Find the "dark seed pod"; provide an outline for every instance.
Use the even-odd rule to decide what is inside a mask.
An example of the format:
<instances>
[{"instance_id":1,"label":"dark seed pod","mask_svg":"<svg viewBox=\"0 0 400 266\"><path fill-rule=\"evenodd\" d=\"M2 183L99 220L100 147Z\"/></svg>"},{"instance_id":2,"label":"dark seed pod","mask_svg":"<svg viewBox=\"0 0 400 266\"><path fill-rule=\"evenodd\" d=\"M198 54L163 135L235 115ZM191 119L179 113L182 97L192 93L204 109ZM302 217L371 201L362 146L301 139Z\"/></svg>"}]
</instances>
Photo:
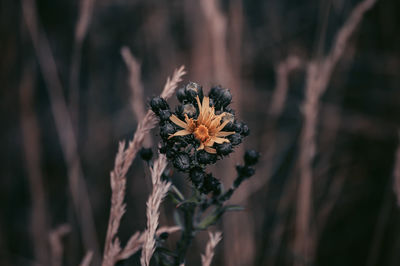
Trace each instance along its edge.
<instances>
[{"instance_id":1,"label":"dark seed pod","mask_svg":"<svg viewBox=\"0 0 400 266\"><path fill-rule=\"evenodd\" d=\"M170 159L174 158L176 154L176 151L175 151L171 149L167 149L165 155L166 153L167 158Z\"/></svg>"},{"instance_id":2,"label":"dark seed pod","mask_svg":"<svg viewBox=\"0 0 400 266\"><path fill-rule=\"evenodd\" d=\"M255 165L258 161L260 154L254 150L247 150L244 156L245 164L250 166Z\"/></svg>"},{"instance_id":3,"label":"dark seed pod","mask_svg":"<svg viewBox=\"0 0 400 266\"><path fill-rule=\"evenodd\" d=\"M163 240L167 240L169 236L169 233L168 232L164 232L160 234L159 237L159 238Z\"/></svg>"},{"instance_id":4,"label":"dark seed pod","mask_svg":"<svg viewBox=\"0 0 400 266\"><path fill-rule=\"evenodd\" d=\"M230 143L223 143L221 144L216 146L217 152L217 154L226 156L227 155L231 153L232 151L232 144Z\"/></svg>"},{"instance_id":5,"label":"dark seed pod","mask_svg":"<svg viewBox=\"0 0 400 266\"><path fill-rule=\"evenodd\" d=\"M151 99L150 104L152 111L158 115L160 110L168 110L169 108L169 106L168 103L165 101L166 100L158 96Z\"/></svg>"},{"instance_id":6,"label":"dark seed pod","mask_svg":"<svg viewBox=\"0 0 400 266\"><path fill-rule=\"evenodd\" d=\"M244 136L248 136L250 134L250 130L247 125L243 123L242 126L242 130L241 134Z\"/></svg>"},{"instance_id":7,"label":"dark seed pod","mask_svg":"<svg viewBox=\"0 0 400 266\"><path fill-rule=\"evenodd\" d=\"M235 134L228 136L228 138L233 146L237 146L238 145L242 142L242 136L240 134L236 133Z\"/></svg>"},{"instance_id":8,"label":"dark seed pod","mask_svg":"<svg viewBox=\"0 0 400 266\"><path fill-rule=\"evenodd\" d=\"M206 174L205 178L204 176L204 181L202 187L201 186L201 191L205 194L212 192L215 194L220 194L221 192L221 184L219 180L214 177L210 174Z\"/></svg>"},{"instance_id":9,"label":"dark seed pod","mask_svg":"<svg viewBox=\"0 0 400 266\"><path fill-rule=\"evenodd\" d=\"M245 165L246 166L242 166L238 165L237 167L236 165L236 169L240 177L241 176L245 178L248 178L252 176L255 172L254 168L250 167Z\"/></svg>"},{"instance_id":10,"label":"dark seed pod","mask_svg":"<svg viewBox=\"0 0 400 266\"><path fill-rule=\"evenodd\" d=\"M181 103L185 101L186 99L185 87L181 87L183 88L178 89L176 93L177 99L178 97L179 102L181 102Z\"/></svg>"},{"instance_id":11,"label":"dark seed pod","mask_svg":"<svg viewBox=\"0 0 400 266\"><path fill-rule=\"evenodd\" d=\"M168 137L174 133L175 133L175 129L173 125L171 123L167 122L162 126L161 125L160 134L163 139L167 139Z\"/></svg>"},{"instance_id":12,"label":"dark seed pod","mask_svg":"<svg viewBox=\"0 0 400 266\"><path fill-rule=\"evenodd\" d=\"M169 169L165 169L162 174L161 176L161 180L166 181L171 181L170 178L171 174L171 170Z\"/></svg>"},{"instance_id":13,"label":"dark seed pod","mask_svg":"<svg viewBox=\"0 0 400 266\"><path fill-rule=\"evenodd\" d=\"M227 106L231 103L232 97L232 95L228 89L223 89L220 96L219 101L222 107L226 107Z\"/></svg>"},{"instance_id":14,"label":"dark seed pod","mask_svg":"<svg viewBox=\"0 0 400 266\"><path fill-rule=\"evenodd\" d=\"M196 186L200 185L203 181L205 174L204 170L198 167L195 168L194 168L190 171L190 175L189 175L191 180Z\"/></svg>"},{"instance_id":15,"label":"dark seed pod","mask_svg":"<svg viewBox=\"0 0 400 266\"><path fill-rule=\"evenodd\" d=\"M224 107L224 111L233 115L235 115L235 111L231 108L230 107L226 107L225 109Z\"/></svg>"},{"instance_id":16,"label":"dark seed pod","mask_svg":"<svg viewBox=\"0 0 400 266\"><path fill-rule=\"evenodd\" d=\"M183 107L183 114L185 114L189 115L187 116L192 118L196 116L197 112L197 111L193 104L185 104Z\"/></svg>"},{"instance_id":17,"label":"dark seed pod","mask_svg":"<svg viewBox=\"0 0 400 266\"><path fill-rule=\"evenodd\" d=\"M230 122L228 123L227 123L223 129L225 131L235 131L235 124L231 122Z\"/></svg>"},{"instance_id":18,"label":"dark seed pod","mask_svg":"<svg viewBox=\"0 0 400 266\"><path fill-rule=\"evenodd\" d=\"M199 96L200 100L203 98L203 94L202 87L198 84L193 82L190 82L186 85L185 89L186 99L191 102L195 102L196 100L196 96Z\"/></svg>"},{"instance_id":19,"label":"dark seed pod","mask_svg":"<svg viewBox=\"0 0 400 266\"><path fill-rule=\"evenodd\" d=\"M236 132L240 134L242 133L242 128L243 124L239 122L238 122L234 124L235 129L233 130Z\"/></svg>"},{"instance_id":20,"label":"dark seed pod","mask_svg":"<svg viewBox=\"0 0 400 266\"><path fill-rule=\"evenodd\" d=\"M161 121L168 121L171 115L171 114L170 110L160 110L159 113L159 117Z\"/></svg>"},{"instance_id":21,"label":"dark seed pod","mask_svg":"<svg viewBox=\"0 0 400 266\"><path fill-rule=\"evenodd\" d=\"M183 153L178 153L180 154L177 154L173 161L173 164L178 170L183 171L187 171L190 167L190 159L188 155Z\"/></svg>"},{"instance_id":22,"label":"dark seed pod","mask_svg":"<svg viewBox=\"0 0 400 266\"><path fill-rule=\"evenodd\" d=\"M140 152L139 152L142 159L146 161L150 161L152 159L153 153L151 148L141 148Z\"/></svg>"},{"instance_id":23,"label":"dark seed pod","mask_svg":"<svg viewBox=\"0 0 400 266\"><path fill-rule=\"evenodd\" d=\"M217 157L216 154L212 154L207 152L203 150L201 150L197 152L197 161L201 164L212 164L216 162L217 161Z\"/></svg>"},{"instance_id":24,"label":"dark seed pod","mask_svg":"<svg viewBox=\"0 0 400 266\"><path fill-rule=\"evenodd\" d=\"M220 97L222 93L223 88L219 86L214 86L216 87L212 87L209 93L209 97L214 100L218 100Z\"/></svg>"}]
</instances>

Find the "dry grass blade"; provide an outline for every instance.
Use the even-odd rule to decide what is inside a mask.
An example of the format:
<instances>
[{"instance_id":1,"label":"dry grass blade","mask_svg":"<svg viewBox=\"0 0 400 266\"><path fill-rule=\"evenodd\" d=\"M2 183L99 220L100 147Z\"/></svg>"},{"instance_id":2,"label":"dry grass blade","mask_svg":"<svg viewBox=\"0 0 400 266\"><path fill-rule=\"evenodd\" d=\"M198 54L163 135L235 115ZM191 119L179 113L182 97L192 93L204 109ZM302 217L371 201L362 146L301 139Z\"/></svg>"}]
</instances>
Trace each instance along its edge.
<instances>
[{"instance_id":1,"label":"dry grass blade","mask_svg":"<svg viewBox=\"0 0 400 266\"><path fill-rule=\"evenodd\" d=\"M39 263L44 265L49 264L48 245L46 237L48 233L48 217L45 190L44 191L42 172L41 166L42 162L41 158L40 131L38 120L34 110L34 99L33 101L34 90L33 86L34 82L34 72L31 67L27 67L24 72L20 86L21 128L23 145L30 191L32 204L31 221L31 232L34 245L35 260Z\"/></svg>"},{"instance_id":2,"label":"dry grass blade","mask_svg":"<svg viewBox=\"0 0 400 266\"><path fill-rule=\"evenodd\" d=\"M210 232L209 235L209 241L206 246L205 254L203 255L201 255L202 266L210 266L213 258L214 256L214 250L215 248L222 238L222 236L221 232L217 232L214 234Z\"/></svg>"},{"instance_id":3,"label":"dry grass blade","mask_svg":"<svg viewBox=\"0 0 400 266\"><path fill-rule=\"evenodd\" d=\"M66 161L69 181L68 183L73 202L74 209L77 215L81 228L82 236L86 249L94 250L94 258L96 262L100 261L98 244L95 229L89 197L84 179L76 140L72 122L67 106L63 91L64 91L60 78L58 76L56 61L52 53L51 47L46 35L42 29L40 22L38 19L35 1L23 0L22 4L23 18L28 29L39 64L46 86L50 99L51 108L65 161Z\"/></svg>"},{"instance_id":4,"label":"dry grass blade","mask_svg":"<svg viewBox=\"0 0 400 266\"><path fill-rule=\"evenodd\" d=\"M71 231L70 225L64 224L58 227L54 230L50 232L49 236L49 240L51 249L50 248L51 254L51 265L54 266L61 266L62 264L63 249L63 245L61 239L62 237Z\"/></svg>"},{"instance_id":5,"label":"dry grass blade","mask_svg":"<svg viewBox=\"0 0 400 266\"><path fill-rule=\"evenodd\" d=\"M91 262L93 257L93 253L92 251L88 251L80 264L80 266L89 266Z\"/></svg>"},{"instance_id":6,"label":"dry grass blade","mask_svg":"<svg viewBox=\"0 0 400 266\"><path fill-rule=\"evenodd\" d=\"M143 85L140 78L140 70L141 66L137 59L133 56L128 47L125 46L121 48L121 54L127 67L129 70L129 83L131 90L132 94L131 101L131 105L133 112L137 119L139 122L141 118L145 116L145 108L143 98Z\"/></svg>"},{"instance_id":7,"label":"dry grass blade","mask_svg":"<svg viewBox=\"0 0 400 266\"><path fill-rule=\"evenodd\" d=\"M400 144L399 142L398 146L396 154L396 158L394 170L393 174L394 176L394 189L397 199L397 203L399 207L400 205ZM399 135L399 140L400 142L400 129L398 133Z\"/></svg>"},{"instance_id":8,"label":"dry grass blade","mask_svg":"<svg viewBox=\"0 0 400 266\"><path fill-rule=\"evenodd\" d=\"M147 202L147 210L146 214L147 218L147 228L145 232L145 239L143 244L141 260L141 265L146 266L150 265L150 260L154 252L155 248L155 236L159 222L159 209L162 201L166 195L171 185L171 182L166 182L161 180L161 176L164 170L167 165L167 160L165 155L159 153L159 157L154 163L153 167L150 168L152 180L153 188L152 192Z\"/></svg>"},{"instance_id":9,"label":"dry grass blade","mask_svg":"<svg viewBox=\"0 0 400 266\"><path fill-rule=\"evenodd\" d=\"M300 179L297 204L296 231L294 242L294 246L295 252L302 258L297 263L302 266L304 260L307 263L311 263L313 259L313 232L311 232L310 223L312 200L312 163L316 150L316 132L320 98L326 90L333 70L345 50L349 39L360 22L363 16L374 4L377 0L364 0L355 7L349 18L338 32L336 39L328 55L321 60L314 60L309 63L307 71L305 97L302 110L304 118L304 122L301 135L299 160L300 172Z\"/></svg>"},{"instance_id":10,"label":"dry grass blade","mask_svg":"<svg viewBox=\"0 0 400 266\"><path fill-rule=\"evenodd\" d=\"M148 111L144 118L139 122L138 127L135 133L132 141L130 141L128 146L125 150L125 142L121 142L119 145L119 149L115 161L114 168L110 175L112 192L111 207L109 220L106 238L102 266L112 266L119 260L128 257L139 249L142 244L137 242L141 239L141 235L134 234L128 242L127 246L122 251L118 237L116 237L122 216L125 212L125 205L124 201L126 186L126 175L137 153L141 148L144 138L157 123L157 119L152 111ZM178 83L182 80L182 76L186 73L183 66L177 70L176 69L172 78L168 78L162 93L166 99L172 95L177 87Z\"/></svg>"},{"instance_id":11,"label":"dry grass blade","mask_svg":"<svg viewBox=\"0 0 400 266\"><path fill-rule=\"evenodd\" d=\"M162 93L161 92L161 97L165 99L167 99L171 97L174 93L180 81L181 83L182 79L182 78L186 73L185 67L182 65L180 68L175 70L173 75L172 78L168 77Z\"/></svg>"}]
</instances>

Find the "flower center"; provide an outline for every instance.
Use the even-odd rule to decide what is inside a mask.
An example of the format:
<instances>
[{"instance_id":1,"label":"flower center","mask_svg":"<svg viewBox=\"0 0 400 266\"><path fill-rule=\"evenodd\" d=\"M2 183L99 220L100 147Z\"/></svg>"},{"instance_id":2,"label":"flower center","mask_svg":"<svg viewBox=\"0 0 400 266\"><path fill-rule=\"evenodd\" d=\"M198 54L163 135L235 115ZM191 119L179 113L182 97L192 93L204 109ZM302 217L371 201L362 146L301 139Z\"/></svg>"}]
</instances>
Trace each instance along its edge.
<instances>
[{"instance_id":1,"label":"flower center","mask_svg":"<svg viewBox=\"0 0 400 266\"><path fill-rule=\"evenodd\" d=\"M200 125L195 129L194 134L195 138L202 142L204 142L209 138L208 129L207 127L203 125Z\"/></svg>"}]
</instances>

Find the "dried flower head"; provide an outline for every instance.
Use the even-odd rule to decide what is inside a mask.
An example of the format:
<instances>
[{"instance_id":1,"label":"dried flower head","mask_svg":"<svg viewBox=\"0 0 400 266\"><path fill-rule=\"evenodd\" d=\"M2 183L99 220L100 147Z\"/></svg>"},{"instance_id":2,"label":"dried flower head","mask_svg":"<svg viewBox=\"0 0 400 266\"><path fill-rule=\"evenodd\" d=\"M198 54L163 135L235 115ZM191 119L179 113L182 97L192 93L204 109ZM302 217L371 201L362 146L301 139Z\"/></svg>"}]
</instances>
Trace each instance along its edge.
<instances>
[{"instance_id":1,"label":"dried flower head","mask_svg":"<svg viewBox=\"0 0 400 266\"><path fill-rule=\"evenodd\" d=\"M185 118L185 123L173 114L170 118L171 121L183 129L183 130L178 131L169 137L170 138L177 136L184 136L189 134L193 134L196 139L201 143L197 150L203 149L207 152L212 153L216 153L216 149L212 148L215 143L220 144L225 143L229 143L229 140L223 137L225 137L236 133L233 131L221 131L229 122L229 120L221 121L225 116L227 114L224 112L216 116L214 107L209 107L209 97L204 97L202 105L200 102L199 96L196 96L196 100L198 105L199 110L199 114L197 119L189 118L187 114L184 114Z\"/></svg>"},{"instance_id":2,"label":"dried flower head","mask_svg":"<svg viewBox=\"0 0 400 266\"><path fill-rule=\"evenodd\" d=\"M178 88L176 95L180 104L176 106L175 111L171 111L168 105L163 99L158 97L154 98L150 101L150 105L155 114L160 118L160 135L162 139L162 144L160 152L165 154L173 163L174 167L183 172L193 172L193 169L200 169L205 170L206 165L215 163L217 160L229 155L233 151L235 146L239 145L242 141L249 133L247 125L236 120L235 113L229 106L232 100L232 96L229 90L218 86L212 88L206 97L202 88L198 83L191 82L179 89ZM205 183L200 180L199 176L204 176L206 175L193 175L195 182L200 185Z\"/></svg>"}]
</instances>

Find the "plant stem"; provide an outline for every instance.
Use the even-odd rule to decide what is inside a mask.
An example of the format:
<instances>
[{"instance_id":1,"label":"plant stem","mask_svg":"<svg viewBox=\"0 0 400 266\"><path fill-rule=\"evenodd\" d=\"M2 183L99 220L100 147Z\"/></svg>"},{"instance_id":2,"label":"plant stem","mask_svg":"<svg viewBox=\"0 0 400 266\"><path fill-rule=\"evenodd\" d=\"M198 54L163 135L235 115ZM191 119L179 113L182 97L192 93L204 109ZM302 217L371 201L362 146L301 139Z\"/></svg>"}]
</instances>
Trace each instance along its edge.
<instances>
[{"instance_id":1,"label":"plant stem","mask_svg":"<svg viewBox=\"0 0 400 266\"><path fill-rule=\"evenodd\" d=\"M193 238L194 238L195 232L193 225L193 220L194 216L195 206L194 204L187 204L189 205L184 207L184 230L182 234L181 238L177 245L177 257L175 261L175 265L180 265L184 262L187 251L191 243Z\"/></svg>"}]
</instances>

